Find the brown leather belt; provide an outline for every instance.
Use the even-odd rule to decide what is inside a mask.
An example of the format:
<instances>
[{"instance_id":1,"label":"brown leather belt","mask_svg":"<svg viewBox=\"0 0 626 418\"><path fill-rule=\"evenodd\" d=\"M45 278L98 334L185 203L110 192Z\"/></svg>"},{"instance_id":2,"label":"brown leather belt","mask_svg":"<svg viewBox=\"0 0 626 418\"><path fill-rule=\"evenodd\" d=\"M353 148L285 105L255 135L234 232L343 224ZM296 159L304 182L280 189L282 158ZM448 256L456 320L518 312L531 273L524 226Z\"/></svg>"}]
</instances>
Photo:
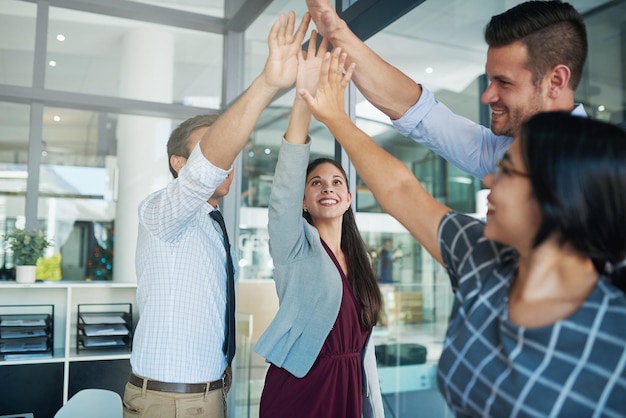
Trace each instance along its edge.
<instances>
[{"instance_id":1,"label":"brown leather belt","mask_svg":"<svg viewBox=\"0 0 626 418\"><path fill-rule=\"evenodd\" d=\"M132 373L130 374L129 383L139 388L143 388L144 379L147 381L147 390L178 393L202 393L207 391L207 384L208 386L208 391L211 391L225 387L228 383L226 378L206 383L198 383L192 384L163 382L140 377Z\"/></svg>"}]
</instances>

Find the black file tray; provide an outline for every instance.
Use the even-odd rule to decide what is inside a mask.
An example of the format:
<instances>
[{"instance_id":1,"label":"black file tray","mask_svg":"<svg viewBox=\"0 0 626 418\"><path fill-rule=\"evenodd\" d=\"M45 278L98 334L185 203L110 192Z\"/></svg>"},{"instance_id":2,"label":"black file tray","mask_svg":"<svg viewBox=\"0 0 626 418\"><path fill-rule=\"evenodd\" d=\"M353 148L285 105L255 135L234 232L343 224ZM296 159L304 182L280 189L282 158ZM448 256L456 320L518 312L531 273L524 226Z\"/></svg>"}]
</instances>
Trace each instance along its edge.
<instances>
[{"instance_id":1,"label":"black file tray","mask_svg":"<svg viewBox=\"0 0 626 418\"><path fill-rule=\"evenodd\" d=\"M16 360L36 358L51 358L53 354L53 331L54 305L0 305L0 358L4 360Z\"/></svg>"},{"instance_id":2,"label":"black file tray","mask_svg":"<svg viewBox=\"0 0 626 418\"><path fill-rule=\"evenodd\" d=\"M129 351L132 344L133 323L132 314L132 303L113 303L111 304L78 304L77 333L77 343L76 348L78 353L84 350L125 351Z\"/></svg>"}]
</instances>

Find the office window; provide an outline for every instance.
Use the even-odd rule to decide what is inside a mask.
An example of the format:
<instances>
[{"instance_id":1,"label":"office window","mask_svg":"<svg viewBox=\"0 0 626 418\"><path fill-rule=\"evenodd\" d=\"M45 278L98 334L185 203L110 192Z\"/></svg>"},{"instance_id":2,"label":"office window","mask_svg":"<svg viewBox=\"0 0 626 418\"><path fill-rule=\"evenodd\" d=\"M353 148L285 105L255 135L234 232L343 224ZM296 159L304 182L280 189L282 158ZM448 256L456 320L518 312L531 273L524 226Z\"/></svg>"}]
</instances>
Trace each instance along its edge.
<instances>
[{"instance_id":1,"label":"office window","mask_svg":"<svg viewBox=\"0 0 626 418\"><path fill-rule=\"evenodd\" d=\"M140 3L151 4L149 5L158 6L207 15L217 17L224 17L224 2L228 0L134 0Z\"/></svg>"},{"instance_id":2,"label":"office window","mask_svg":"<svg viewBox=\"0 0 626 418\"><path fill-rule=\"evenodd\" d=\"M219 109L221 97L222 61L223 39L222 35L77 11L51 7L48 32L46 82L47 89L145 100L166 103L178 103Z\"/></svg>"},{"instance_id":3,"label":"office window","mask_svg":"<svg viewBox=\"0 0 626 418\"><path fill-rule=\"evenodd\" d=\"M27 177L26 165L28 156L28 147L29 129L28 125L30 106L19 104L0 102L0 144L2 144L0 151L0 238L4 243L4 235L13 229L18 222L24 223L25 207L25 196ZM5 245L0 245L0 281L13 277L12 269L14 264L12 255L7 253Z\"/></svg>"},{"instance_id":4,"label":"office window","mask_svg":"<svg viewBox=\"0 0 626 418\"><path fill-rule=\"evenodd\" d=\"M35 37L35 26L36 4L13 0L0 0L0 84L7 84L21 86L31 86L33 81L33 68Z\"/></svg>"},{"instance_id":5,"label":"office window","mask_svg":"<svg viewBox=\"0 0 626 418\"><path fill-rule=\"evenodd\" d=\"M579 10L586 11L585 23L587 27L589 46L589 53L583 74L583 79L576 93L576 100L584 104L589 115L598 119L618 124L626 122L626 2L613 2L609 6L597 4L592 7ZM574 7L585 6L582 1L572 1Z\"/></svg>"}]
</instances>

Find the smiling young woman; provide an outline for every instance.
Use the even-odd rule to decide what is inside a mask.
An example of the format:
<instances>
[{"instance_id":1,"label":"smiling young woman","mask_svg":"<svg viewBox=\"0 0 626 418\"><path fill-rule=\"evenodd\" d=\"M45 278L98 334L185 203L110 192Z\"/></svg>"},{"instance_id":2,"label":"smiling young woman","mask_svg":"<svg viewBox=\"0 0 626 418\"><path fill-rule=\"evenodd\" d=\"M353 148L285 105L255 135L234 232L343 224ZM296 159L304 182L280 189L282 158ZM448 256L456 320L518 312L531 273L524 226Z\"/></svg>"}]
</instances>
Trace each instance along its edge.
<instances>
[{"instance_id":1,"label":"smiling young woman","mask_svg":"<svg viewBox=\"0 0 626 418\"><path fill-rule=\"evenodd\" d=\"M522 253L528 252L532 246L534 235L539 227L541 216L538 204L533 194L529 175L525 168L519 141L514 141L509 149L492 173L486 176L483 180L486 187L490 188L490 192L487 198L488 205L487 222L484 233L486 238L510 245Z\"/></svg>"},{"instance_id":2,"label":"smiling young woman","mask_svg":"<svg viewBox=\"0 0 626 418\"><path fill-rule=\"evenodd\" d=\"M307 418L330 417L353 418L384 418L384 413L378 379L371 332L378 319L382 303L380 292L370 260L368 250L359 233L351 206L352 196L349 190L346 173L336 161L323 158L309 162L311 142L307 135L311 114L301 97L296 95L286 135L282 141L270 198L268 227L271 253L274 264L274 278L279 299L279 309L274 319L256 345L254 349L270 363L260 403L260 418ZM306 56L299 56L297 88L314 89L328 42L324 40L316 54L316 35L313 31Z\"/></svg>"}]
</instances>

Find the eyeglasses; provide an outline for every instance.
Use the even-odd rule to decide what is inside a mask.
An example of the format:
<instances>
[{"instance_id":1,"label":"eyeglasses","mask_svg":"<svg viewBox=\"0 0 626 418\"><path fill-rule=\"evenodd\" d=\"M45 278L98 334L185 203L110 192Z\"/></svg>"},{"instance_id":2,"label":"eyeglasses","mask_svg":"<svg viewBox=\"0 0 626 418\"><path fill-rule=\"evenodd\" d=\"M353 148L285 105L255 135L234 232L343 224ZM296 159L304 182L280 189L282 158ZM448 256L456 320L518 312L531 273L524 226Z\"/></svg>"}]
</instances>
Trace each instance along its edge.
<instances>
[{"instance_id":1,"label":"eyeglasses","mask_svg":"<svg viewBox=\"0 0 626 418\"><path fill-rule=\"evenodd\" d=\"M516 175L527 178L530 177L528 173L525 173L507 165L502 160L497 163L492 172L493 180L495 183L501 178L503 174L508 175Z\"/></svg>"}]
</instances>

